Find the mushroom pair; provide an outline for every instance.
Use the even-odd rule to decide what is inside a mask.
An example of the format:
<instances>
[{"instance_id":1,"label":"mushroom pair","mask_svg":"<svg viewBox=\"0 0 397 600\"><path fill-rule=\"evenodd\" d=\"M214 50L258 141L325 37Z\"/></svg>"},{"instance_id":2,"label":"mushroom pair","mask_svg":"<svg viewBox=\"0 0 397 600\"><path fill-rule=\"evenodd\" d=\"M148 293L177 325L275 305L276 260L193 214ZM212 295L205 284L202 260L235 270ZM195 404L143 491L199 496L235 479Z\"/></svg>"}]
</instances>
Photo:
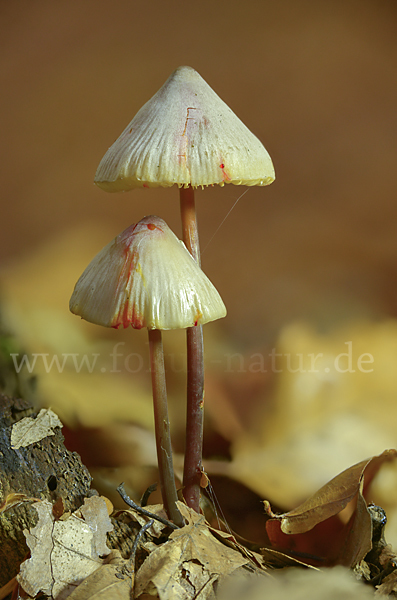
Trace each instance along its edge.
<instances>
[{"instance_id":1,"label":"mushroom pair","mask_svg":"<svg viewBox=\"0 0 397 600\"><path fill-rule=\"evenodd\" d=\"M178 525L183 525L183 520L176 505L177 497L172 460L172 450L168 415L164 360L161 330L194 327L225 316L226 309L218 293L187 250L161 218L149 215L136 224L129 227L99 252L82 274L76 285L70 301L71 312L95 324L115 328L131 326L136 329L148 327L157 452L162 495L167 514Z\"/></svg>"},{"instance_id":2,"label":"mushroom pair","mask_svg":"<svg viewBox=\"0 0 397 600\"><path fill-rule=\"evenodd\" d=\"M194 194L194 188L217 184L268 185L274 180L274 170L270 157L261 143L207 84L193 68L181 66L173 73L162 87L140 110L102 159L95 177L95 183L104 190L112 192L125 191L138 187L168 187L177 184L180 189L180 199L183 240L200 273L200 254ZM176 285L172 307L166 307L167 311L189 306L197 318L179 325L187 328L187 416L183 494L188 505L198 511L199 507L203 431L204 362L202 324L226 314L220 310L220 299L210 298L218 307L218 316L210 316L210 307L201 302L201 307L209 311L206 317L200 308L195 314L197 298L194 293L190 295ZM131 296L124 295L124 300L116 299L111 295L121 293L123 282L129 281L128 293L134 288L147 285L137 266L129 252L125 253L125 266L121 266L121 254L116 258L114 247L110 244L96 257L80 280L89 281L94 272L104 272L104 251L112 253L121 274L117 277L112 271L109 288L103 280L96 289L104 290L109 303L117 313L111 311L107 316L116 319L115 325L148 326L154 349L155 331L160 330L161 319L157 320L143 320L142 303L135 311L130 302ZM142 235L142 239L162 239L157 227L164 233L166 224L150 216L118 236L113 244L117 245L131 236ZM102 303L94 300L96 292L86 295L100 313L104 309ZM154 226L153 236L148 236L145 229ZM157 316L165 307L164 302L161 309L152 307ZM78 314L90 321L83 309ZM177 273L180 266L174 265L173 274ZM157 274L166 277L166 270ZM172 286L164 282L157 285ZM163 496L165 506L169 501ZM80 281L72 298L76 295ZM178 286L183 282L180 276Z\"/></svg>"}]
</instances>

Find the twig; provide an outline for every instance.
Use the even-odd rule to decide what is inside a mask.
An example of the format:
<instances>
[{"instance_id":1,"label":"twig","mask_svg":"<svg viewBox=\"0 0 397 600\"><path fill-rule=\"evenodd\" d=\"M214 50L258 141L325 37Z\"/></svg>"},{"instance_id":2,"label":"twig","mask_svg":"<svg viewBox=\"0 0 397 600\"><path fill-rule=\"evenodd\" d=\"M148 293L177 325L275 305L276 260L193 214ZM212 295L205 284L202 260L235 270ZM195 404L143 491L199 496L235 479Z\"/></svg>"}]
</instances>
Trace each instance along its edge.
<instances>
[{"instance_id":1,"label":"twig","mask_svg":"<svg viewBox=\"0 0 397 600\"><path fill-rule=\"evenodd\" d=\"M130 565L133 567L132 570L135 571L135 559L138 546L140 542L140 541L147 530L154 524L154 520L150 519L144 526L142 526L136 537L134 542L129 560Z\"/></svg>"},{"instance_id":2,"label":"twig","mask_svg":"<svg viewBox=\"0 0 397 600\"><path fill-rule=\"evenodd\" d=\"M152 513L133 501L126 493L124 489L124 483L122 483L118 486L117 490L124 502L132 508L133 508L139 513L150 518L158 521L172 529L178 529L179 527L175 523L171 522L164 518Z\"/></svg>"},{"instance_id":3,"label":"twig","mask_svg":"<svg viewBox=\"0 0 397 600\"><path fill-rule=\"evenodd\" d=\"M143 507L147 506L150 495L157 490L157 483L154 483L149 486L144 493L141 498L140 502L140 506Z\"/></svg>"}]
</instances>

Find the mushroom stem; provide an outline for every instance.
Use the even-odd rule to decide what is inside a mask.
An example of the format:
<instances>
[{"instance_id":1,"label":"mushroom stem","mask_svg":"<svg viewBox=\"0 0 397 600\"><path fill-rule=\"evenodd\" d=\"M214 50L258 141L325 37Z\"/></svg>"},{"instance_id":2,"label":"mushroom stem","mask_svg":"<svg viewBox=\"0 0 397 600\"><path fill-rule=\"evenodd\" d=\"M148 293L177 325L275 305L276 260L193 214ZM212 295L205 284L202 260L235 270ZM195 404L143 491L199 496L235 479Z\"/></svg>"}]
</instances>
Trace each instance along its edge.
<instances>
[{"instance_id":1,"label":"mushroom stem","mask_svg":"<svg viewBox=\"0 0 397 600\"><path fill-rule=\"evenodd\" d=\"M198 230L195 204L194 189L190 186L180 188L180 205L182 222L183 236L183 240L187 248L200 267L201 265L201 261Z\"/></svg>"},{"instance_id":2,"label":"mushroom stem","mask_svg":"<svg viewBox=\"0 0 397 600\"><path fill-rule=\"evenodd\" d=\"M187 329L187 362L188 366L187 381L187 401L186 434L185 454L183 480L183 492L187 505L199 513L200 489L200 484L202 472L203 423L204 411L204 372L203 349L203 335L202 326L198 326Z\"/></svg>"},{"instance_id":3,"label":"mushroom stem","mask_svg":"<svg viewBox=\"0 0 397 600\"><path fill-rule=\"evenodd\" d=\"M199 513L200 485L202 466L203 429L204 403L204 355L202 326L198 325L187 329L187 407L185 455L183 481L183 492L187 505ZM194 189L190 186L186 188L180 188L180 200L183 236L183 240L187 248L200 267L201 262L194 194Z\"/></svg>"},{"instance_id":4,"label":"mushroom stem","mask_svg":"<svg viewBox=\"0 0 397 600\"><path fill-rule=\"evenodd\" d=\"M169 419L168 414L163 348L161 330L153 329L148 331L152 385L154 409L156 443L161 490L164 506L168 516L175 524L181 527L184 525L184 520L177 506L177 496L172 459L172 452Z\"/></svg>"}]
</instances>

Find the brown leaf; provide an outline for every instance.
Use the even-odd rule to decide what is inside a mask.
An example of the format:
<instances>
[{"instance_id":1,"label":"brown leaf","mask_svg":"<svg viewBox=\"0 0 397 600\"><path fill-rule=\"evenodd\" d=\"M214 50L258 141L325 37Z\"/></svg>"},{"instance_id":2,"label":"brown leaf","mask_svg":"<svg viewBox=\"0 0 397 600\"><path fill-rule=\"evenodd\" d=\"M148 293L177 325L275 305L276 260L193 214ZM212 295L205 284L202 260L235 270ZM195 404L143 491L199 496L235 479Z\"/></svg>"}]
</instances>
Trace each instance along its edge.
<instances>
[{"instance_id":1,"label":"brown leaf","mask_svg":"<svg viewBox=\"0 0 397 600\"><path fill-rule=\"evenodd\" d=\"M131 596L132 582L132 575L127 561L123 559L117 550L113 550L107 559L107 563L101 566L84 580L69 596L69 600L130 600Z\"/></svg>"},{"instance_id":2,"label":"brown leaf","mask_svg":"<svg viewBox=\"0 0 397 600\"><path fill-rule=\"evenodd\" d=\"M266 524L266 530L272 547L283 553L286 553L303 562L309 565L320 567L327 565L334 565L345 539L345 526L336 514L334 516L316 525L312 530L300 534L288 535L282 532L281 527L281 522L276 519L269 519Z\"/></svg>"},{"instance_id":3,"label":"brown leaf","mask_svg":"<svg viewBox=\"0 0 397 600\"><path fill-rule=\"evenodd\" d=\"M144 593L158 593L160 600L190 600L197 597L200 592L200 599L204 600L213 594L213 584L220 575L224 576L229 574L249 561L240 553L226 546L216 539L209 530L204 517L187 508L184 504L178 502L178 506L182 513L186 523L185 527L173 531L168 541L152 551L139 570L136 576L136 589L135 594L137 598Z\"/></svg>"},{"instance_id":4,"label":"brown leaf","mask_svg":"<svg viewBox=\"0 0 397 600\"><path fill-rule=\"evenodd\" d=\"M215 529L212 527L208 527L212 534L224 544L240 553L252 563L255 567L260 569L264 569L263 560L262 554L258 554L258 553L239 543L236 538L234 534Z\"/></svg>"},{"instance_id":5,"label":"brown leaf","mask_svg":"<svg viewBox=\"0 0 397 600\"><path fill-rule=\"evenodd\" d=\"M275 515L270 513L272 517L281 521L281 530L287 534L293 534L302 533L308 531L321 522L338 513L352 500L359 490L360 483L367 468L369 468L371 478L384 462L392 460L397 456L397 450L386 450L381 455L362 461L340 473L302 504L295 509L286 513L279 515Z\"/></svg>"},{"instance_id":6,"label":"brown leaf","mask_svg":"<svg viewBox=\"0 0 397 600\"><path fill-rule=\"evenodd\" d=\"M383 580L382 584L377 588L377 595L384 595L389 596L387 595L394 593L392 592L397 592L397 570L395 570Z\"/></svg>"},{"instance_id":7,"label":"brown leaf","mask_svg":"<svg viewBox=\"0 0 397 600\"><path fill-rule=\"evenodd\" d=\"M356 508L348 524L348 532L346 537L344 546L340 554L338 562L344 566L351 568L360 563L362 560L372 548L372 523L371 516L367 508L367 505L362 494L363 483L361 483L358 495Z\"/></svg>"},{"instance_id":8,"label":"brown leaf","mask_svg":"<svg viewBox=\"0 0 397 600\"><path fill-rule=\"evenodd\" d=\"M283 568L289 566L311 568L309 565L287 555L272 548L260 548L260 553L250 549L251 542L242 538L234 533L229 533L209 527L213 535L223 543L239 552L250 561L251 565L255 568L264 571L268 568ZM242 543L237 540L241 539Z\"/></svg>"},{"instance_id":9,"label":"brown leaf","mask_svg":"<svg viewBox=\"0 0 397 600\"><path fill-rule=\"evenodd\" d=\"M121 576L119 570L114 565L102 565L99 569L95 571L80 584L68 598L72 600L130 600L131 588L131 578Z\"/></svg>"}]
</instances>

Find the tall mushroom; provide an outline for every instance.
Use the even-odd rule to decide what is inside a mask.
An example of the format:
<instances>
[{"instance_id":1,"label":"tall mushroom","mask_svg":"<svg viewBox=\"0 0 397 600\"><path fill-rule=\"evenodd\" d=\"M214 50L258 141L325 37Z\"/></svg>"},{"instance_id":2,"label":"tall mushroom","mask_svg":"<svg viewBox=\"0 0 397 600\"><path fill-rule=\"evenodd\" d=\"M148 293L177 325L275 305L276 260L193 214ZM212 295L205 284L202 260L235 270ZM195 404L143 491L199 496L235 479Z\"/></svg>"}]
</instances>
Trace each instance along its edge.
<instances>
[{"instance_id":1,"label":"tall mushroom","mask_svg":"<svg viewBox=\"0 0 397 600\"><path fill-rule=\"evenodd\" d=\"M161 330L195 327L226 316L226 309L217 291L186 249L163 220L155 216L148 216L125 230L99 252L79 278L70 300L70 311L90 322L107 327L148 328L155 422L155 430L160 482L164 505L168 515L178 525L183 525L183 519L177 507L177 497L172 460L172 454Z\"/></svg>"},{"instance_id":2,"label":"tall mushroom","mask_svg":"<svg viewBox=\"0 0 397 600\"><path fill-rule=\"evenodd\" d=\"M188 250L200 266L200 254L194 194L194 188L217 184L254 185L264 186L273 182L275 175L271 159L263 145L209 86L193 68L182 66L175 70L161 88L139 111L101 160L95 176L95 183L108 192L127 191L137 187L168 187L177 184L180 189L180 198L183 238ZM188 505L198 510L202 447L204 376L203 340L201 327L187 330L188 391L187 396L187 415L184 483L184 494Z\"/></svg>"}]
</instances>

